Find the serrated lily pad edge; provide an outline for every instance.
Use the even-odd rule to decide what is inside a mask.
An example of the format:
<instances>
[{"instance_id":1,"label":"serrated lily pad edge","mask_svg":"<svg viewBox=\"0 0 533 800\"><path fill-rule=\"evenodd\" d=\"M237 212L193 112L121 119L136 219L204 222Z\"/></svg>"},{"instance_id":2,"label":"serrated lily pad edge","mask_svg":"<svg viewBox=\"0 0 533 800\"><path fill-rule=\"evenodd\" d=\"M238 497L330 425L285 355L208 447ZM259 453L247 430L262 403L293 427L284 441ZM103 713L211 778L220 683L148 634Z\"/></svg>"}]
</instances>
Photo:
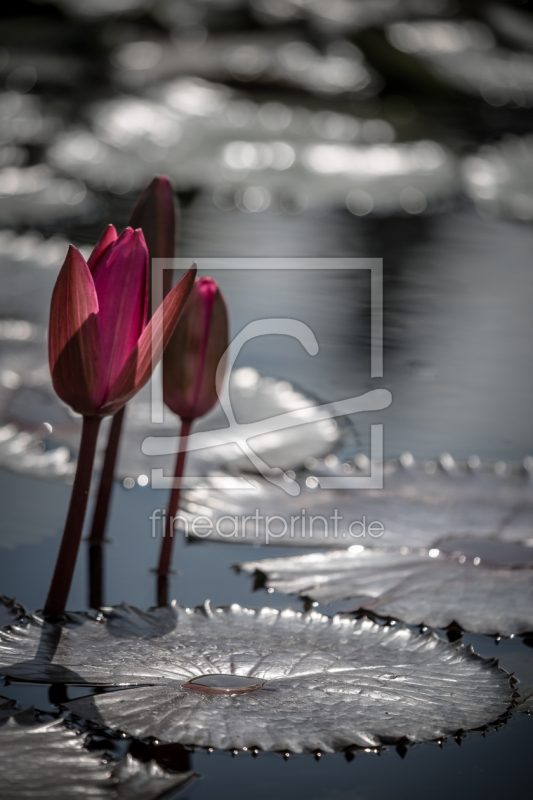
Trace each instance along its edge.
<instances>
[{"instance_id":1,"label":"serrated lily pad edge","mask_svg":"<svg viewBox=\"0 0 533 800\"><path fill-rule=\"evenodd\" d=\"M416 623L409 623L397 616L376 612L371 609L354 605L354 607L336 613L342 615L349 615L356 619L366 618L377 623L392 623L401 625L424 633L428 630L441 630L455 635L454 639L449 639L450 643L466 634L472 633L496 640L515 638L522 639L531 639L533 635L533 629L513 633L489 632L473 631L463 627L455 618L447 625L438 628L423 621ZM338 602L349 602L352 598L348 596L329 601L317 601L312 593L312 589L300 591L288 591L284 592L272 585L271 578L268 571L255 564L261 564L261 560L238 562L232 565L232 569L238 574L244 575L253 580L253 592L264 589L274 592L279 596L287 596L299 598L303 603L306 611L318 605L328 607ZM399 553L400 549L389 547L382 548L376 547L369 547L365 549L377 552ZM533 571L533 565L513 565L509 570L525 570ZM265 562L289 560L300 556L270 558L261 559ZM408 548L412 554L416 553L419 548ZM305 555L314 555L319 553L310 552ZM336 551L330 551L329 555Z\"/></svg>"},{"instance_id":2,"label":"serrated lily pad edge","mask_svg":"<svg viewBox=\"0 0 533 800\"><path fill-rule=\"evenodd\" d=\"M13 614L13 619L10 621L5 623L2 627L7 627L14 624L19 624L30 617L22 605L17 602L15 598L10 598L4 595L0 594L0 605Z\"/></svg>"},{"instance_id":3,"label":"serrated lily pad edge","mask_svg":"<svg viewBox=\"0 0 533 800\"><path fill-rule=\"evenodd\" d=\"M522 700L517 689L520 680L500 666L497 658L478 655L471 644L446 641L431 628L421 632L404 623L394 621L394 627L398 630L407 630L412 634L434 638L457 650L462 650L467 658L482 662L488 667L494 667L500 672L507 676L511 693L509 707L495 719L475 728L469 728L468 732L484 732L491 728L498 729L510 719ZM99 612L66 612L65 624L80 624L80 620L95 621L101 622L111 617L117 608L136 608L123 603L116 607L102 607ZM192 607L182 607L186 614L201 613L208 616L218 612L226 612L238 609L247 612L257 612L265 607L257 608L244 607L234 603L229 605L213 606L208 600L203 604ZM333 620L346 620L346 614L327 615L312 609L301 611L285 609L295 615L304 617L314 615ZM376 750L381 750L389 746L396 746L404 744L409 747L419 744L404 737L387 739ZM76 719L83 720L89 729L102 729L102 726L75 714L68 706L60 704L60 708ZM355 616L358 621L367 621L373 624L383 624L384 618L365 613L359 613ZM125 685L109 684L109 688L113 687L117 691L127 691L131 688L155 684L144 683ZM441 742L448 738L459 738L467 732L463 729L458 729L447 736L428 741ZM157 738L160 743L177 743L200 750L211 751L212 748L200 746L187 742L172 742ZM342 748L341 752L369 751L369 748L353 744ZM117 733L132 736L119 728L108 728ZM44 620L32 614L31 619L42 625ZM180 605L173 599L167 608L172 608ZM152 737L133 737L149 742ZM158 606L151 606L148 611L158 610ZM286 754L286 749L272 752ZM232 747L228 752L235 753L239 751ZM261 748L256 748L259 753Z\"/></svg>"},{"instance_id":4,"label":"serrated lily pad edge","mask_svg":"<svg viewBox=\"0 0 533 800\"><path fill-rule=\"evenodd\" d=\"M108 772L109 788L110 793L114 791L115 800L120 800L121 792L128 780L135 777L138 772L144 773L144 778L149 773L156 773L155 777L166 780L169 785L161 787L161 798L166 797L182 791L190 785L196 775L195 770L189 770L183 773L170 771L158 764L155 760L143 761L135 758L128 751L123 758L109 757L104 745L101 749L92 749L88 747L88 736L94 729L107 730L89 723L79 726L81 730L74 724L76 716L69 711L67 715L60 713L53 713L54 721L61 730L72 730L76 728L76 733L83 733L83 743L79 750L94 757L95 766L99 764L103 770ZM32 705L19 709L17 701L0 695L0 730L4 721L20 718L30 729L40 725L46 726L46 722L41 719L42 715L49 716L51 712L44 712ZM32 716L34 720L33 724L28 722Z\"/></svg>"}]
</instances>

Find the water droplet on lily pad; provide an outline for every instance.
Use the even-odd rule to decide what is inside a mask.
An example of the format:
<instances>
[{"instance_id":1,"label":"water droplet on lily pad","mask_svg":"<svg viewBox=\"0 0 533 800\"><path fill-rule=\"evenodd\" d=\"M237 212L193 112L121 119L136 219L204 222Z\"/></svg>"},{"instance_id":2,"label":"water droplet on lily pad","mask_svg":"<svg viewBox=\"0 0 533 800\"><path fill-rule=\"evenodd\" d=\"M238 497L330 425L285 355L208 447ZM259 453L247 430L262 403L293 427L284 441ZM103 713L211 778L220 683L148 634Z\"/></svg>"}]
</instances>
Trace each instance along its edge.
<instances>
[{"instance_id":1,"label":"water droplet on lily pad","mask_svg":"<svg viewBox=\"0 0 533 800\"><path fill-rule=\"evenodd\" d=\"M237 675L219 674L211 674L209 675L203 675L192 679L183 685L183 688L190 691L195 691L210 694L223 694L227 695L248 693L256 691L263 687L266 681L257 678Z\"/></svg>"}]
</instances>

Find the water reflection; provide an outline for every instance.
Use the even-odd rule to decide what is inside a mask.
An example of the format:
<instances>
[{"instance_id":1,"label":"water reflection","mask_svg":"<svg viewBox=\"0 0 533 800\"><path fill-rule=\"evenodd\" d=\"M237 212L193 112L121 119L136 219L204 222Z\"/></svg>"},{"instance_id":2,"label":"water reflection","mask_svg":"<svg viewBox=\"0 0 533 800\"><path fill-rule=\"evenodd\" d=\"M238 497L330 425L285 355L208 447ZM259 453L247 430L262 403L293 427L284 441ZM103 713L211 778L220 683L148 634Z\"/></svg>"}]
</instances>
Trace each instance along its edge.
<instances>
[{"instance_id":1,"label":"water reflection","mask_svg":"<svg viewBox=\"0 0 533 800\"><path fill-rule=\"evenodd\" d=\"M425 458L428 472L463 456L473 470L489 459L502 476L532 448L529 433L531 300L529 228L495 219L498 215L528 222L533 216L528 137L477 149L494 138L493 124L521 135L530 128L532 26L527 6L419 0L152 0L57 0L58 11L42 5L20 25L8 23L0 51L0 75L9 91L0 95L0 222L17 228L17 234L0 232L0 260L10 283L0 306L0 407L11 415L0 430L0 453L27 471L39 463L47 475L68 474L77 432L75 420L49 402L43 365L48 291L67 242L19 232L29 225L79 241L94 242L102 222L125 224L134 192L158 171L169 171L188 206L182 218L181 251L193 255L374 255L385 259L385 380L395 399L384 421L388 454ZM291 348L252 344L243 362L332 400L375 387L368 377L368 286L363 276L299 278L287 272L277 285L267 273L251 285L229 274L224 277L236 327L259 313L305 314L320 340L321 352L315 365ZM462 748L429 746L410 751L404 762L390 749L379 768L357 753L358 792L378 799L390 795L391 780L413 797L450 794L448 782L435 783L436 770L462 771L464 791L508 792L510 773L519 797L528 731L522 718L496 736L469 737ZM61 527L67 487L4 474L4 524L2 566L4 591L17 592L35 606L41 604L56 545ZM192 798L248 795L252 780L255 792L268 798L284 791L320 796L332 791L353 795L354 769L342 758L323 758L315 777L297 760L237 758L197 753L205 778L190 789ZM110 565L106 601L150 604L154 578L146 570L155 561L148 519L152 506L165 504L167 495L143 486L149 472L141 464L118 490L112 528L121 546L107 548ZM236 599L254 602L244 584L226 569L234 560L257 557L254 551L224 554L216 545L186 549L178 542L181 575L167 591L190 605L210 595L223 604ZM364 472L370 419L360 419L360 442L345 460L313 463L314 474L327 467ZM508 654L509 641L500 645L507 669L519 667L530 684L531 664L523 653ZM442 161L430 168L421 164L419 149L427 145ZM493 643L477 638L473 645L488 656L498 655ZM383 57L381 27L397 40ZM86 605L79 574L72 606ZM421 65L427 65L440 82L424 83ZM461 186L483 216L465 208ZM70 446L63 445L61 425L71 429ZM458 557L485 558L478 549ZM268 604L291 602L265 594ZM55 52L41 53L42 40ZM43 159L53 168L40 174Z\"/></svg>"},{"instance_id":2,"label":"water reflection","mask_svg":"<svg viewBox=\"0 0 533 800\"><path fill-rule=\"evenodd\" d=\"M395 144L395 130L387 120L360 118L323 109L318 111L271 101L258 104L219 85L198 79L183 78L159 87L147 97L124 97L98 105L92 109L93 131L72 130L61 134L47 152L50 162L56 167L88 181L95 188L121 194L143 185L155 170L167 172L181 189L200 187L213 191L213 199L218 208L259 212L270 208L278 213L299 213L306 208L346 205L355 215L403 213L415 214L442 206L453 198L459 188L455 158L448 149L432 141Z\"/></svg>"},{"instance_id":3,"label":"water reflection","mask_svg":"<svg viewBox=\"0 0 533 800\"><path fill-rule=\"evenodd\" d=\"M88 217L97 210L97 200L86 188L82 181L66 179L55 175L45 164L21 168L11 166L0 170L0 221L5 225L10 226L22 224L47 224L52 221L64 220L70 217L84 215Z\"/></svg>"}]
</instances>

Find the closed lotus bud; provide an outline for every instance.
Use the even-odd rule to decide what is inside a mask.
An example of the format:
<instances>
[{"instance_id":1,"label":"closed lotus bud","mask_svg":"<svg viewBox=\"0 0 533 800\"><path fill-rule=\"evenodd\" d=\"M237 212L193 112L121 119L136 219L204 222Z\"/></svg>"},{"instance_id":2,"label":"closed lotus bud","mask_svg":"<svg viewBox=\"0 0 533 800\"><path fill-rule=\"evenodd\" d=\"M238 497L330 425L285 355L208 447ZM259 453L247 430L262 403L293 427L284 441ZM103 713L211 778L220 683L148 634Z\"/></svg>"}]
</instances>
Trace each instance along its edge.
<instances>
[{"instance_id":1,"label":"closed lotus bud","mask_svg":"<svg viewBox=\"0 0 533 800\"><path fill-rule=\"evenodd\" d=\"M118 238L114 226L108 226L87 263L79 251L71 245L57 279L51 302L49 333L49 360L53 385L59 397L79 413L89 416L104 416L114 414L149 380L153 367L152 352L164 348L184 307L196 273L194 266L166 297L151 322L147 323L148 269L148 253L142 231L126 228Z\"/></svg>"},{"instance_id":2,"label":"closed lotus bud","mask_svg":"<svg viewBox=\"0 0 533 800\"><path fill-rule=\"evenodd\" d=\"M228 317L226 303L215 281L207 276L196 280L184 310L165 351L163 361L163 397L167 406L184 420L193 420L206 414L216 404L224 372L224 363L217 367L225 355L228 345Z\"/></svg>"},{"instance_id":3,"label":"closed lotus bud","mask_svg":"<svg viewBox=\"0 0 533 800\"><path fill-rule=\"evenodd\" d=\"M156 176L141 193L132 212L129 223L132 228L142 228L148 250L150 262L150 272L152 273L152 259L172 259L175 254L176 230L176 204L170 180L165 176ZM172 270L168 267L162 270L162 275L155 273L162 281L163 296L167 295L172 286ZM150 282L150 298L148 306L148 317L152 312L151 297L152 283ZM151 274L152 282L155 276Z\"/></svg>"}]
</instances>

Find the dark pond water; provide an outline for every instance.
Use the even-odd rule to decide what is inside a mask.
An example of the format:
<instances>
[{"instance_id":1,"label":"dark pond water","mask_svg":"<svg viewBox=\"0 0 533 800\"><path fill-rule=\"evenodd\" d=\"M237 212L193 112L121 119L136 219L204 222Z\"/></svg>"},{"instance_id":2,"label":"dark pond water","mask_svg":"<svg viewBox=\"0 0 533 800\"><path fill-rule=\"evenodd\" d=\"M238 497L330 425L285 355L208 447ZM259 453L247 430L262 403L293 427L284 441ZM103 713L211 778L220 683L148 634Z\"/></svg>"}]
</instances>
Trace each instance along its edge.
<instances>
[{"instance_id":1,"label":"dark pond water","mask_svg":"<svg viewBox=\"0 0 533 800\"><path fill-rule=\"evenodd\" d=\"M533 232L523 224L481 219L468 208L425 220L362 222L342 212L293 220L220 212L198 200L183 215L182 253L201 259L214 256L364 256L383 256L385 279L385 359L383 380L368 378L368 320L364 308L369 288L366 276L331 273L220 273L220 282L227 295L235 332L249 320L264 316L295 316L311 325L322 347L313 360L297 344L274 338L248 344L238 362L292 381L325 400L336 400L381 385L391 389L394 400L388 411L354 417L363 450L367 449L369 422L384 422L386 455L393 456L406 449L427 460L447 450L460 459L477 453L482 459L520 461L533 450L530 414L533 367L531 301L533 297ZM312 756L281 756L194 752L190 761L201 778L184 792L186 798L237 797L281 798L294 797L339 800L371 800L395 795L408 798L466 796L478 791L490 799L509 793L518 798L531 795L527 767L531 742L531 719L518 716L485 737L473 733L459 743L431 744L412 747L402 759L393 747L378 755L362 753L349 763L343 755L325 756L317 763ZM0 551L0 586L3 594L15 597L29 609L41 608L54 562L70 487L1 471L2 526L12 533L45 535L41 542ZM149 571L156 563L158 541L151 538L150 512L165 505L167 493L146 487L129 490L117 483L109 527L110 543L106 549L105 601L147 607L155 601L154 577ZM251 580L232 571L232 564L264 554L253 547L209 543L191 547L177 538L171 596L191 607L209 598L216 604L267 605L302 608L300 600L251 590ZM533 651L520 640L500 642L480 637L466 637L482 655L500 657L501 665L521 678L522 685L533 683ZM11 684L0 693L44 710L56 708L48 688ZM87 607L86 553L82 550L69 603L71 609ZM268 547L268 555L291 555L292 549Z\"/></svg>"},{"instance_id":2,"label":"dark pond water","mask_svg":"<svg viewBox=\"0 0 533 800\"><path fill-rule=\"evenodd\" d=\"M258 214L217 208L209 181L179 183L181 205L179 255L199 261L218 259L320 257L330 260L329 270L219 270L216 276L228 300L233 335L254 319L291 317L306 323L317 337L319 353L309 357L297 342L282 336L263 337L245 345L236 363L291 382L319 400L332 403L383 386L394 396L387 410L353 415L357 451L369 453L370 424L383 423L386 458L409 450L417 459L434 460L445 451L460 461L476 454L482 461L519 463L533 452L531 401L533 394L533 227L524 206L532 190L528 170L519 171L522 221L481 204L481 215L459 186L438 205L439 213L408 215L398 207L392 216L356 216L341 203L325 200L297 214L280 212L275 203ZM200 777L180 796L192 800L256 797L260 800L378 800L382 798L531 797L530 769L533 721L517 713L495 731L471 733L459 740L354 755L292 756L287 760L282 755L150 749L146 752L168 766L183 769L187 761ZM120 47L154 38L167 41L181 14L196 20L190 3L166 3L130 3L125 16L82 20L71 11L79 4L65 0L57 5L21 3L19 12L11 11L0 37L0 77L6 90L27 96L28 66L38 77L34 92L44 112L60 122L53 133L19 141L13 133L3 134L0 167L42 164L60 132L73 126L91 128L91 103L158 89L168 74L146 74L140 84L125 83L116 64ZM457 158L507 133L528 134L533 124L527 86L516 89L513 102L499 104L434 81L426 64L394 55L384 33L391 20L436 13L447 19L470 17L487 22L483 3L431 3L422 12L412 4L376 4L401 8L395 18L374 17L360 29L341 29L334 34L355 41L383 82L382 95L317 95L286 82L243 83L256 102L279 101L373 119L376 115L397 124L400 140L432 138L450 147ZM55 560L71 487L0 468L0 594L15 598L31 611L42 607ZM137 485L130 490L116 482L104 561L104 603L150 607L155 601L154 567L160 542L152 537L151 512L167 504L167 492ZM235 563L264 556L285 556L302 551L285 547L256 548L207 542L193 546L177 536L169 596L191 608L209 598L214 604L303 608L302 600L253 589L251 579L231 569ZM125 225L137 192L126 184L102 186L85 177L96 204L65 218L52 213L36 215L33 196L12 197L2 183L0 226L20 232L35 228L48 237L57 233L81 245L94 242L104 224ZM335 270L335 258L383 258L384 294L384 377L370 378L370 279L366 271ZM521 689L533 685L532 638L500 640L465 633L462 640L518 677ZM217 32L263 30L265 3L227 3L216 11L211 3L199 28ZM56 712L61 701L86 693L86 689L6 683L0 694L47 712ZM291 34L324 46L332 35L323 18L309 15L292 20ZM87 553L83 545L68 605L72 610L88 608ZM529 58L528 26L494 28L498 43ZM197 60L179 68L178 74L199 74L242 91L238 79ZM120 742L101 732L93 737L115 757L127 750L139 755L144 745L128 739ZM116 158L128 152L128 169L135 175L141 157L125 145ZM71 79L63 62L51 62L51 54L74 57ZM165 168L174 169L180 155L172 150ZM458 167L450 160L450 176Z\"/></svg>"}]
</instances>

